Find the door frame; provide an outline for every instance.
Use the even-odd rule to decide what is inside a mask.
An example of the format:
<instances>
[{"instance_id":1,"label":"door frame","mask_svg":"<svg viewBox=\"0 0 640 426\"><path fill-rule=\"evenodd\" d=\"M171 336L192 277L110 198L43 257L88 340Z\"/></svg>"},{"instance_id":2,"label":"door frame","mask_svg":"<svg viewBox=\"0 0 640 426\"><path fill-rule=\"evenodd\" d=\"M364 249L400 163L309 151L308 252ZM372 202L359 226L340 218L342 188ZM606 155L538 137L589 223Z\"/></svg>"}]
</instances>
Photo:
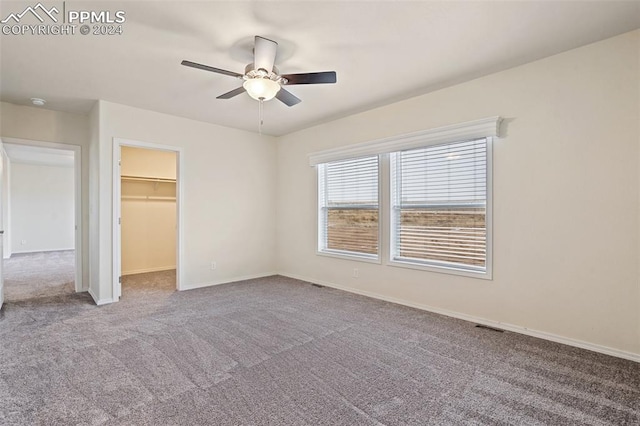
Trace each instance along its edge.
<instances>
[{"instance_id":1,"label":"door frame","mask_svg":"<svg viewBox=\"0 0 640 426\"><path fill-rule=\"evenodd\" d=\"M4 210L6 206L7 211L9 211L9 205L5 205L5 199L8 199L8 194L4 194L5 183L8 189L8 157L3 144L2 138L0 138L0 218L2 218L2 222L0 225L1 230L0 233L0 245L3 246L0 252L0 308L1 310L4 302L4 245L5 234L4 236L4 224L7 223L7 228L9 223L8 218L9 214L5 219Z\"/></svg>"},{"instance_id":2,"label":"door frame","mask_svg":"<svg viewBox=\"0 0 640 426\"><path fill-rule=\"evenodd\" d=\"M121 214L121 146L173 152L176 154L176 290L182 290L183 232L182 196L183 192L182 187L183 156L181 147L139 141L120 138L113 138L113 191L112 203L113 207L112 224L112 251L113 261L112 286L113 302L118 301L121 295L121 226L120 222Z\"/></svg>"},{"instance_id":3,"label":"door frame","mask_svg":"<svg viewBox=\"0 0 640 426\"><path fill-rule=\"evenodd\" d=\"M88 291L88 282L85 287L83 280L83 243L82 198L82 146L71 144L55 142L49 142L7 137L2 137L3 144L9 144L38 147L58 149L74 152L74 201L75 243L75 292ZM6 237L11 238L11 230L4 230L10 234Z\"/></svg>"}]
</instances>

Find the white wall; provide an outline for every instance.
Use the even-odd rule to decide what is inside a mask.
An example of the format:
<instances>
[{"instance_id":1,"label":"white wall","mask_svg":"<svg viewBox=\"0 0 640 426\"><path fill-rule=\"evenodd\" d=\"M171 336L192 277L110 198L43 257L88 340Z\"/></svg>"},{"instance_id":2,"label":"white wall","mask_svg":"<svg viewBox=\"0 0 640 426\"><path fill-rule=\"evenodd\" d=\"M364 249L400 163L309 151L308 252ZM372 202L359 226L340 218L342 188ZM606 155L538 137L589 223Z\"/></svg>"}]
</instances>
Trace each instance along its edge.
<instances>
[{"instance_id":1,"label":"white wall","mask_svg":"<svg viewBox=\"0 0 640 426\"><path fill-rule=\"evenodd\" d=\"M176 268L176 181L176 152L144 149L122 146L121 151L121 175L148 178L174 179L172 182L136 181L122 179L121 186L121 270L123 275L172 269Z\"/></svg>"},{"instance_id":2,"label":"white wall","mask_svg":"<svg viewBox=\"0 0 640 426\"><path fill-rule=\"evenodd\" d=\"M82 159L81 184L82 229L83 233L82 273L83 289L85 290L89 288L89 243L89 116L49 110L42 108L12 104L0 101L0 137L7 138L16 138L26 140L59 143L80 146Z\"/></svg>"},{"instance_id":3,"label":"white wall","mask_svg":"<svg viewBox=\"0 0 640 426\"><path fill-rule=\"evenodd\" d=\"M276 148L274 138L112 103L100 101L97 114L99 122L99 142L98 189L99 193L98 232L99 251L91 272L98 271L100 288L92 292L100 304L112 301L112 159L113 137L182 148L183 176L182 185L183 213L183 276L182 289L275 273L275 228ZM210 270L211 261L217 262L217 270Z\"/></svg>"},{"instance_id":4,"label":"white wall","mask_svg":"<svg viewBox=\"0 0 640 426\"><path fill-rule=\"evenodd\" d=\"M10 258L12 251L10 237L11 220L9 207L10 191L10 178L11 162L4 149L2 152L2 185L1 189L2 193L1 195L2 211L2 230L4 231L2 236L3 252L3 258L6 259ZM0 140L0 146L3 144Z\"/></svg>"},{"instance_id":5,"label":"white wall","mask_svg":"<svg viewBox=\"0 0 640 426\"><path fill-rule=\"evenodd\" d=\"M11 239L12 253L19 253L74 249L75 243L75 205L74 168L28 164L13 162L11 168L10 185L10 207L12 220L11 229Z\"/></svg>"},{"instance_id":6,"label":"white wall","mask_svg":"<svg viewBox=\"0 0 640 426\"><path fill-rule=\"evenodd\" d=\"M100 184L99 180L100 170L100 149L99 145L100 141L100 102L96 102L91 110L89 114L89 161L88 180L89 194L88 198L89 226L88 236L89 240L89 292L96 302L99 300L100 284L100 260L99 258L100 250L99 232L100 228L100 219L99 215L100 211Z\"/></svg>"},{"instance_id":7,"label":"white wall","mask_svg":"<svg viewBox=\"0 0 640 426\"><path fill-rule=\"evenodd\" d=\"M504 323L623 352L640 355L639 199L640 187L639 30L489 76L284 136L278 140L278 201L277 206L278 270L285 274L432 309ZM315 170L307 165L310 152L497 115L507 118L503 138L494 141L494 260L492 281L323 257L315 254L316 212ZM352 268L359 268L359 279L352 278Z\"/></svg>"}]
</instances>

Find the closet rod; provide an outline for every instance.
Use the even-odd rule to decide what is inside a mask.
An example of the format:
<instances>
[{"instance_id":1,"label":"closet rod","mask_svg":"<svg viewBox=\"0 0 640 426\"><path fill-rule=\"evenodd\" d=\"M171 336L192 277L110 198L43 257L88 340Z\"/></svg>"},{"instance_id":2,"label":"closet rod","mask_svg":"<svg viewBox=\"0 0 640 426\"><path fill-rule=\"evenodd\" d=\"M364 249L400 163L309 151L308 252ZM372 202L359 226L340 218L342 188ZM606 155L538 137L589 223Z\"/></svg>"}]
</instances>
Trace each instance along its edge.
<instances>
[{"instance_id":1,"label":"closet rod","mask_svg":"<svg viewBox=\"0 0 640 426\"><path fill-rule=\"evenodd\" d=\"M132 176L122 175L121 178L122 180L133 181L139 181L158 182L175 183L176 179L163 178L145 177Z\"/></svg>"}]
</instances>

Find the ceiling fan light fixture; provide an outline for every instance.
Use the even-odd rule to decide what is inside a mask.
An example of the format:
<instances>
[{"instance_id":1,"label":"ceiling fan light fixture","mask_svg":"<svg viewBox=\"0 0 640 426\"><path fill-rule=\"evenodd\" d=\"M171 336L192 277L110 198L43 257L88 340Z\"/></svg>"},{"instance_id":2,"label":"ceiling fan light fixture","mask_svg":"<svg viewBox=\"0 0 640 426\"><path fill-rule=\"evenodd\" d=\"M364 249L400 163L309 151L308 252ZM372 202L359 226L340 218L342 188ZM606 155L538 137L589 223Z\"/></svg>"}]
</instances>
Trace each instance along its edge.
<instances>
[{"instance_id":1,"label":"ceiling fan light fixture","mask_svg":"<svg viewBox=\"0 0 640 426\"><path fill-rule=\"evenodd\" d=\"M281 88L279 83L268 78L252 78L246 80L243 84L243 86L246 91L253 99L267 101L273 99Z\"/></svg>"}]
</instances>

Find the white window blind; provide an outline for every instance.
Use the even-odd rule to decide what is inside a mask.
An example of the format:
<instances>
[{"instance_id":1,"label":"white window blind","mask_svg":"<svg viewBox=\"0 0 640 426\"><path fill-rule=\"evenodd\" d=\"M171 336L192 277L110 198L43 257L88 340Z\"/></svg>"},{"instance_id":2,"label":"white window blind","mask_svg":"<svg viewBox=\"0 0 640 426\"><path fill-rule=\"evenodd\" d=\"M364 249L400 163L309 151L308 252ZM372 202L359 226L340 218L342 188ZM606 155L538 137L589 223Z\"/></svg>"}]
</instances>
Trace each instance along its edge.
<instances>
[{"instance_id":1,"label":"white window blind","mask_svg":"<svg viewBox=\"0 0 640 426\"><path fill-rule=\"evenodd\" d=\"M488 137L469 141L449 143L391 153L392 220L391 229L392 236L391 247L392 261L396 261L471 271L485 272L487 267L487 151Z\"/></svg>"},{"instance_id":2,"label":"white window blind","mask_svg":"<svg viewBox=\"0 0 640 426\"><path fill-rule=\"evenodd\" d=\"M378 258L379 236L379 205L378 201L379 187L379 157L375 155L360 158L331 162L318 165L318 194L319 198L318 245L318 251L328 253L354 255L372 258Z\"/></svg>"}]
</instances>

